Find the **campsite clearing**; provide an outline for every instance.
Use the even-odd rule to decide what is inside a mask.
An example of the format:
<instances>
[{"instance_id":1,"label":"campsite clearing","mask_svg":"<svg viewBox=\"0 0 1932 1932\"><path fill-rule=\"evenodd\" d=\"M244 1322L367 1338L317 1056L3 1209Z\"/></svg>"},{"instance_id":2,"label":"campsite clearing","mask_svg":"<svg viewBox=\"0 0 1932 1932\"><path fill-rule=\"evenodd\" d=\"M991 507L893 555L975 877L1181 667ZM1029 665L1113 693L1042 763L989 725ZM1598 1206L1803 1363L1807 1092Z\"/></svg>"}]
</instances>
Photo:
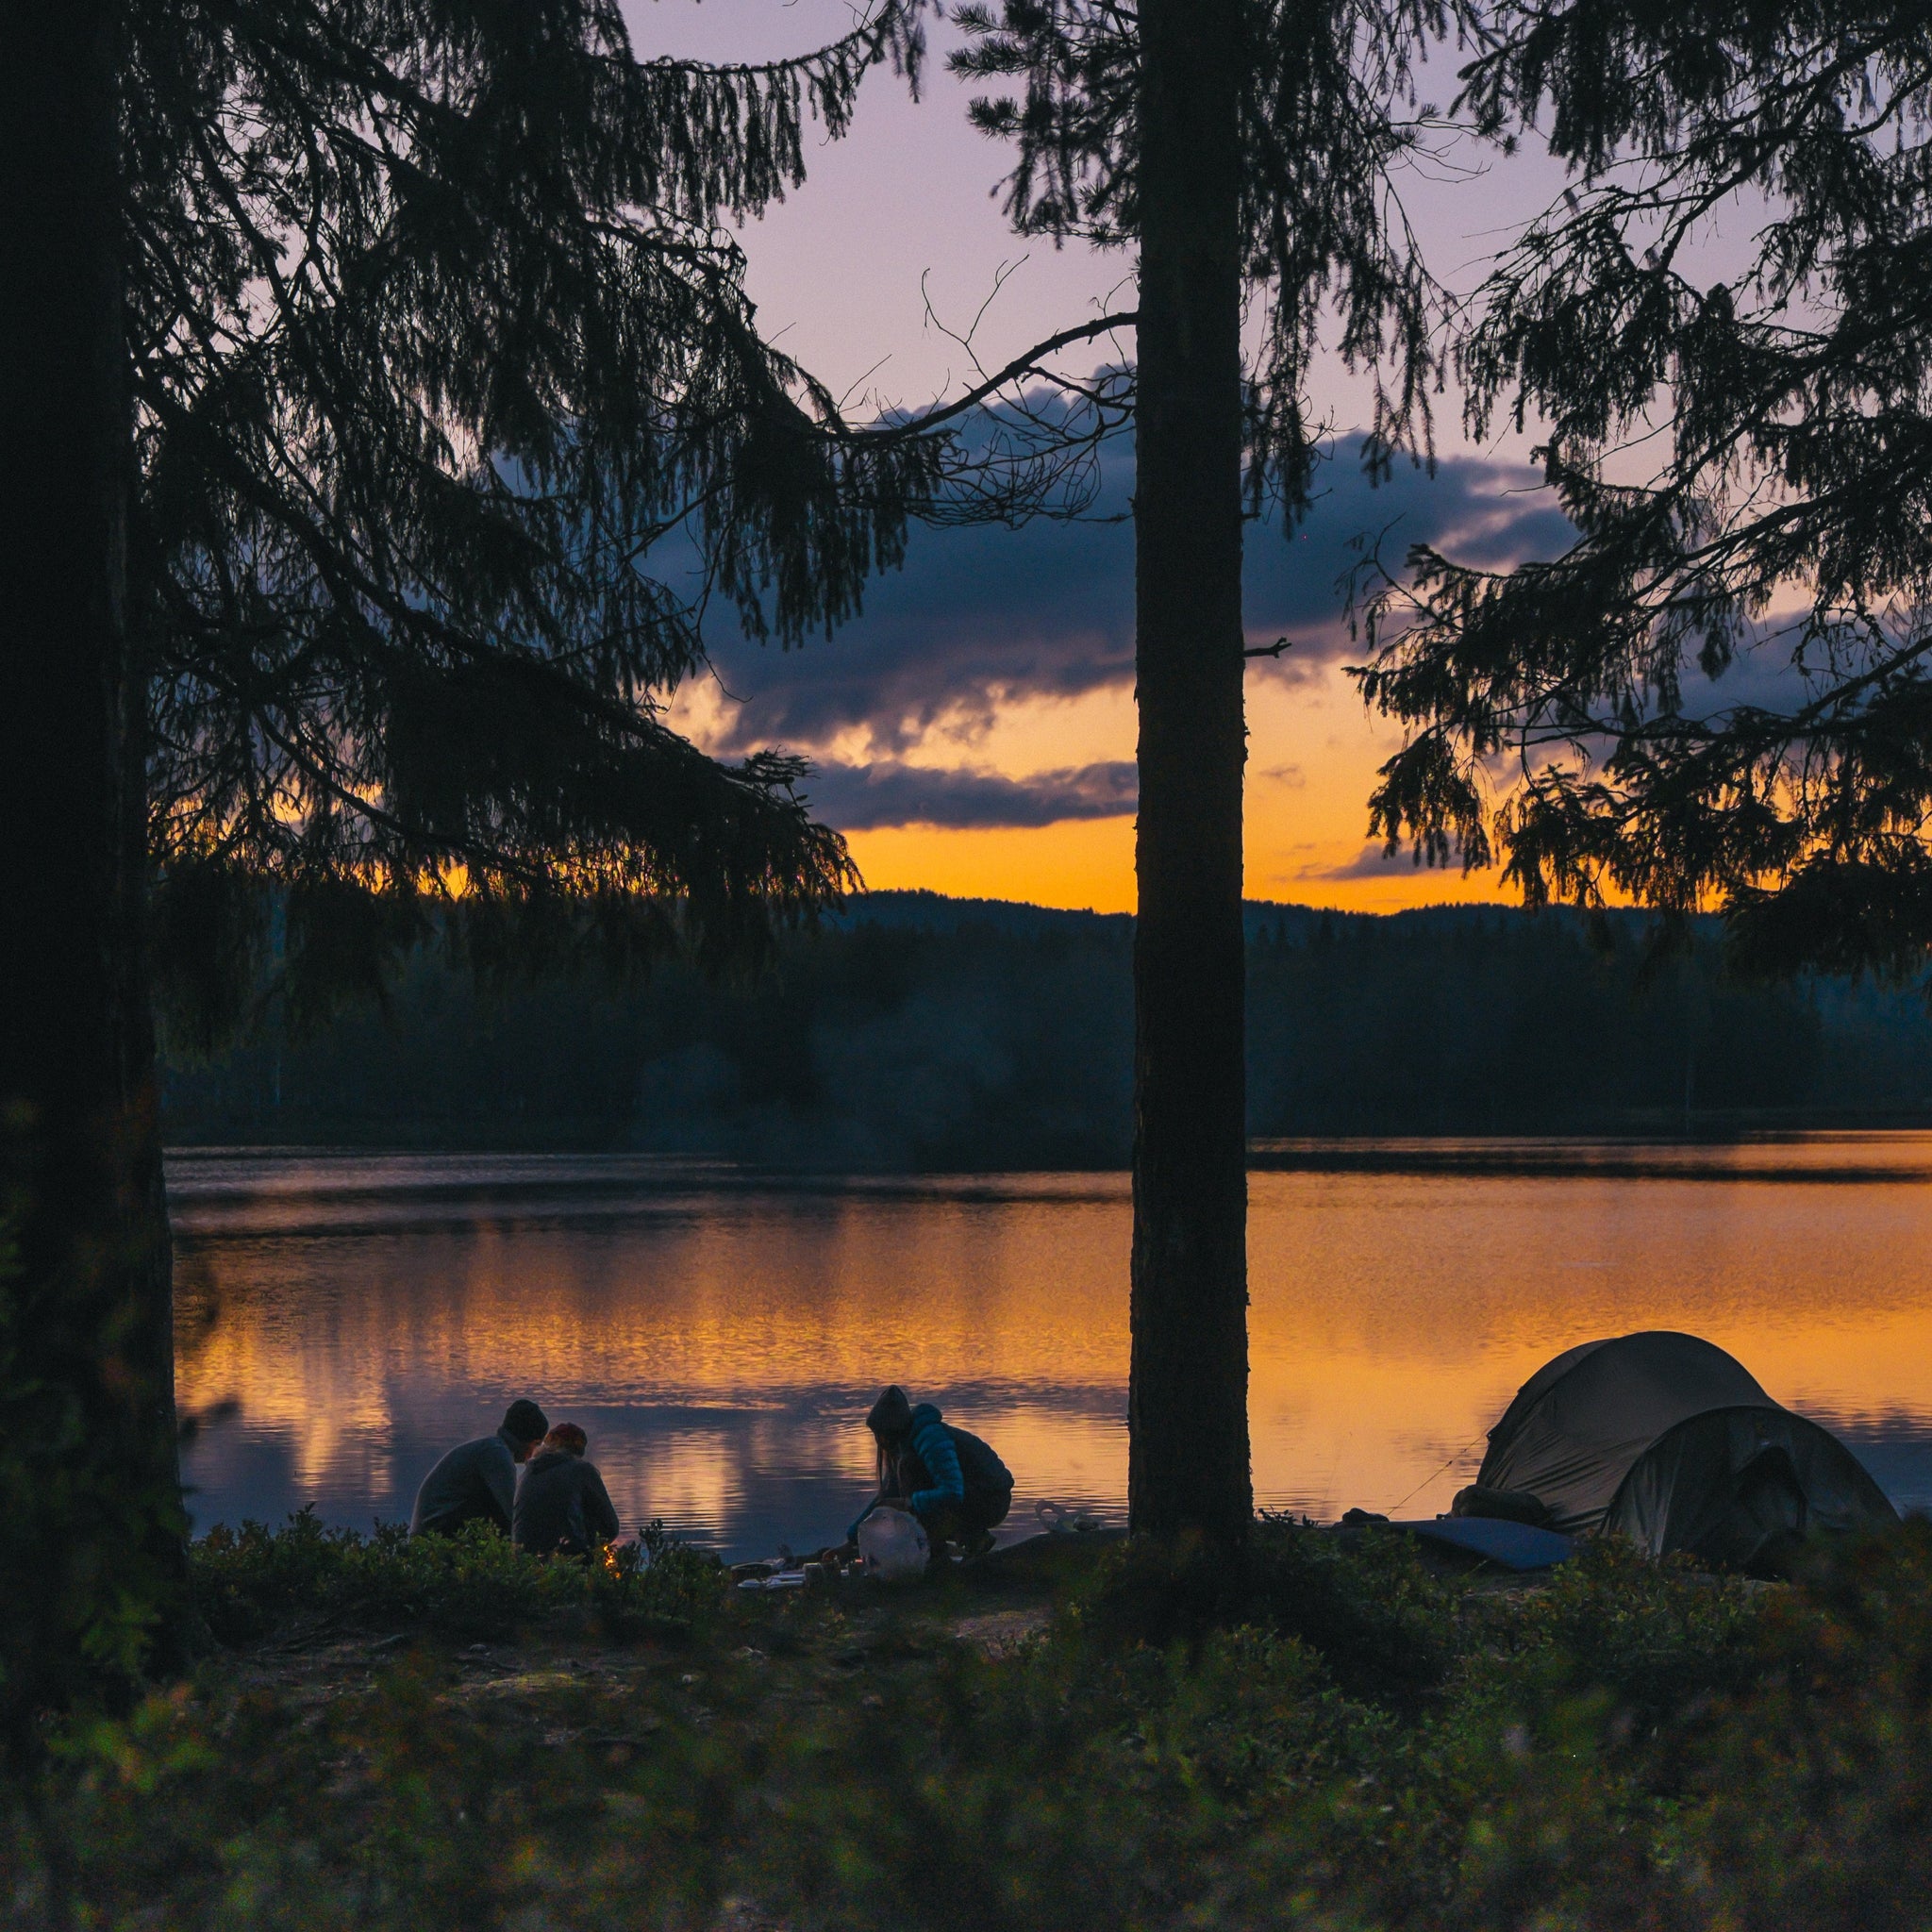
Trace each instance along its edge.
<instances>
[{"instance_id":1,"label":"campsite clearing","mask_svg":"<svg viewBox=\"0 0 1932 1932\"><path fill-rule=\"evenodd\" d=\"M625 1603L592 1579L475 1541L425 1557L302 1529L196 1559L216 1621L256 1629L131 1714L66 1729L36 1790L9 1792L0 1866L11 1875L10 1923L432 1932L585 1925L1092 1928L1333 1924L1414 1927L1699 1924L1832 1928L1910 1922L1874 1906L1932 1895L1926 1835L1910 1824L1932 1807L1932 1532L1921 1523L1826 1554L1792 1587L1751 1588L1597 1541L1543 1580L1441 1574L1410 1538L1271 1522L1240 1565L1191 1551L1057 1539L915 1590L739 1594L699 1561L666 1557L657 1600Z\"/></svg>"}]
</instances>

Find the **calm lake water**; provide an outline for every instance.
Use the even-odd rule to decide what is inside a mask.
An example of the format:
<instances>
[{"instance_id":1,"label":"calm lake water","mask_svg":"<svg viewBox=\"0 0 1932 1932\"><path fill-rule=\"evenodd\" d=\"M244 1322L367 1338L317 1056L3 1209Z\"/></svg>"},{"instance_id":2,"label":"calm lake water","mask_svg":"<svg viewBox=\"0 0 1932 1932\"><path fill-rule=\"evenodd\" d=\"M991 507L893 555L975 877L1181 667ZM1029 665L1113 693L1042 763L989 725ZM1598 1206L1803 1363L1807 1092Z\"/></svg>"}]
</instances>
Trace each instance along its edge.
<instances>
[{"instance_id":1,"label":"calm lake water","mask_svg":"<svg viewBox=\"0 0 1932 1932\"><path fill-rule=\"evenodd\" d=\"M1042 1498L1117 1514L1124 1502L1129 1190L1125 1175L1041 1174L954 1178L806 1180L626 1157L380 1156L209 1150L170 1157L179 1248L181 1399L210 1417L185 1457L197 1524L279 1519L302 1505L356 1526L407 1515L418 1481L445 1445L490 1429L517 1394L585 1427L626 1526L652 1517L735 1555L834 1538L867 1493L870 1450L861 1417L880 1384L896 1379L994 1442L1019 1479L1016 1518ZM1932 1135L1805 1136L1720 1147L1536 1141L1268 1145L1251 1180L1252 1425L1257 1500L1327 1519L1353 1504L1420 1514L1441 1509L1479 1463L1484 1431L1536 1366L1574 1341L1647 1327L1687 1328L1736 1353L1774 1397L1840 1432L1902 1507L1932 1506Z\"/></svg>"}]
</instances>

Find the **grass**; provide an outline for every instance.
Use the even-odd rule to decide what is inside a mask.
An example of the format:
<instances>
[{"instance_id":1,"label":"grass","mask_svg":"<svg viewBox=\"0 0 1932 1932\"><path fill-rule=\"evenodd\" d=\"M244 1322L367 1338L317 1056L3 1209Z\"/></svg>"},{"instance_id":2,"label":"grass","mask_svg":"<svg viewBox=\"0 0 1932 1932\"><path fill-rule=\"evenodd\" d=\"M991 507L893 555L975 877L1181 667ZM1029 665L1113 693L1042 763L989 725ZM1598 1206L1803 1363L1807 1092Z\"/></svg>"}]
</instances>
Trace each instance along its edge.
<instances>
[{"instance_id":1,"label":"grass","mask_svg":"<svg viewBox=\"0 0 1932 1932\"><path fill-rule=\"evenodd\" d=\"M666 1545L628 1575L522 1558L485 1535L440 1548L341 1536L301 1519L198 1545L196 1585L223 1649L125 1718L71 1721L37 1778L6 1793L0 1904L14 1925L540 1931L543 1927L1137 1928L1819 1928L1907 1927L1932 1916L1932 1532L1917 1522L1886 1540L1820 1554L1795 1586L1756 1590L1599 1546L1535 1590L1433 1574L1404 1539L1264 1523L1248 1563L1230 1568L1198 1551L1044 1544L904 1594L740 1595L706 1560Z\"/></svg>"}]
</instances>

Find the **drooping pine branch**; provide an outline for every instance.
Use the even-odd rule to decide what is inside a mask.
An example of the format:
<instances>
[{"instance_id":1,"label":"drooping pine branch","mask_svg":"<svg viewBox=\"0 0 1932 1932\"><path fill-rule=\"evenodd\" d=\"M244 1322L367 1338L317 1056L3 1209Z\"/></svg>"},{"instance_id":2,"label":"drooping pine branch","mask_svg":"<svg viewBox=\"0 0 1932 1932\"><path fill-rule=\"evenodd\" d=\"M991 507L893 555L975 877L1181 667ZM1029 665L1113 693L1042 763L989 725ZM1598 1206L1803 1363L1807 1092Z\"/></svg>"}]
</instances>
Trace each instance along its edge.
<instances>
[{"instance_id":1,"label":"drooping pine branch","mask_svg":"<svg viewBox=\"0 0 1932 1932\"><path fill-rule=\"evenodd\" d=\"M1439 119L1413 92L1419 57L1429 43L1474 28L1474 10L1431 0L1388 8L1333 0L1253 0L1243 8L1242 198L1243 275L1267 325L1250 374L1247 437L1251 508L1272 498L1291 517L1306 507L1321 433L1310 413L1308 374L1325 324L1347 362L1377 373L1375 412L1365 455L1378 471L1397 446L1430 450L1429 385L1438 368L1445 306L1401 210L1399 170L1427 149ZM1007 0L956 10L970 42L951 62L962 76L999 89L974 100L972 118L985 133L1014 144L1006 209L1020 231L1125 247L1138 232L1136 96L1141 54L1136 8L1108 0Z\"/></svg>"},{"instance_id":2,"label":"drooping pine branch","mask_svg":"<svg viewBox=\"0 0 1932 1932\"><path fill-rule=\"evenodd\" d=\"M404 892L462 879L468 896L600 894L732 938L838 896L854 877L842 845L798 804L795 762L716 766L665 727L662 702L704 660L703 613L721 599L751 632L791 641L850 617L872 573L894 565L943 458L935 439L854 441L827 419L822 389L760 338L725 215L752 215L802 180L807 129L841 134L865 75L884 63L917 81L923 0L882 0L831 47L762 66L637 59L615 0L534 0L484 8L454 0L137 0L126 10L124 124L128 301L138 421L137 594L154 689L154 848L164 875L265 873L295 893Z\"/></svg>"},{"instance_id":3,"label":"drooping pine branch","mask_svg":"<svg viewBox=\"0 0 1932 1932\"><path fill-rule=\"evenodd\" d=\"M1918 7L1618 7L1584 1L1515 16L1512 31L1469 71L1470 98L1483 125L1499 133L1541 111L1576 183L1498 264L1459 357L1478 432L1504 408L1549 425L1541 459L1578 536L1564 555L1497 575L1421 550L1372 604L1364 691L1414 732L1375 798L1379 829L1486 862L1492 832L1530 897L1624 894L1674 908L1715 905L1731 910L1740 945L1760 961L1911 965L1932 941L1927 910L1932 536L1932 28ZM1703 264L1719 224L1735 239L1743 209L1756 211L1750 250L1713 279ZM1635 466L1644 446L1666 451L1649 474Z\"/></svg>"}]
</instances>

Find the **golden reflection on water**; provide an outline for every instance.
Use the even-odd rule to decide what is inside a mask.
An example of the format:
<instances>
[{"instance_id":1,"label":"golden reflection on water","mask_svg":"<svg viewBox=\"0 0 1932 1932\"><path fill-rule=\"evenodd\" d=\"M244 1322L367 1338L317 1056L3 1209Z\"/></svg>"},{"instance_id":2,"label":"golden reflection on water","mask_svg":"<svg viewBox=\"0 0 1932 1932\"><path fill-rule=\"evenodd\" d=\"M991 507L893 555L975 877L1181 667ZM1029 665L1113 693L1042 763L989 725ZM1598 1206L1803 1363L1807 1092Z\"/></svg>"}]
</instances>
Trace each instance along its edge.
<instances>
[{"instance_id":1,"label":"golden reflection on water","mask_svg":"<svg viewBox=\"0 0 1932 1932\"><path fill-rule=\"evenodd\" d=\"M653 1515L735 1545L833 1533L869 1476L862 1408L880 1383L898 1379L993 1441L1019 1478L1021 1494L1116 1508L1124 1497L1128 1197L1124 1176L1021 1176L991 1181L789 1191L687 1180L628 1187L593 1163L526 1163L474 1193L424 1187L422 1163L321 1164L268 1170L176 1163L191 1339L200 1307L214 1314L180 1361L181 1395L196 1408L234 1400L239 1419L211 1427L190 1457L199 1517L277 1516L308 1497L342 1521L400 1514L439 1447L489 1426L516 1393L585 1422L625 1519ZM1646 1327L1686 1327L1734 1351L1776 1398L1890 1451L1874 1469L1904 1502L1932 1500L1932 1185L1920 1183L1268 1171L1251 1181L1251 1420L1257 1500L1330 1518L1351 1504L1433 1512L1474 1469L1484 1430L1538 1364L1574 1341Z\"/></svg>"}]
</instances>

